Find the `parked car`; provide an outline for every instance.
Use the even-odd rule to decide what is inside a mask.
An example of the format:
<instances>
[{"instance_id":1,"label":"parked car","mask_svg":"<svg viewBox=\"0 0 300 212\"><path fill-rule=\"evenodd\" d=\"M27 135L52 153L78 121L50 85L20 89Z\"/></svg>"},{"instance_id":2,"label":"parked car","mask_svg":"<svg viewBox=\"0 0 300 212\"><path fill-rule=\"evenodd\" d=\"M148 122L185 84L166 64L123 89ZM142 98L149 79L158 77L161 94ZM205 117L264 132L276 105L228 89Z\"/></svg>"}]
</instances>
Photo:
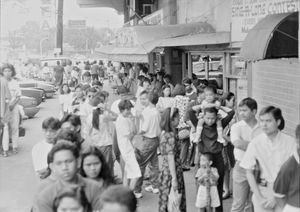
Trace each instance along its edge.
<instances>
[{"instance_id":1,"label":"parked car","mask_svg":"<svg viewBox=\"0 0 300 212\"><path fill-rule=\"evenodd\" d=\"M20 81L19 84L20 87L23 88L33 88L41 90L45 92L45 97L48 98L52 98L54 95L56 91L55 86L51 85L47 83L36 81Z\"/></svg>"},{"instance_id":2,"label":"parked car","mask_svg":"<svg viewBox=\"0 0 300 212\"><path fill-rule=\"evenodd\" d=\"M32 88L20 88L21 90L21 94L24 96L36 98L34 99L37 101L37 105L39 105L43 100L44 91L38 89Z\"/></svg>"},{"instance_id":3,"label":"parked car","mask_svg":"<svg viewBox=\"0 0 300 212\"><path fill-rule=\"evenodd\" d=\"M23 108L25 114L28 118L32 118L39 112L40 108L36 106L39 104L37 104L37 100L34 98L33 97L21 96L19 103Z\"/></svg>"}]
</instances>

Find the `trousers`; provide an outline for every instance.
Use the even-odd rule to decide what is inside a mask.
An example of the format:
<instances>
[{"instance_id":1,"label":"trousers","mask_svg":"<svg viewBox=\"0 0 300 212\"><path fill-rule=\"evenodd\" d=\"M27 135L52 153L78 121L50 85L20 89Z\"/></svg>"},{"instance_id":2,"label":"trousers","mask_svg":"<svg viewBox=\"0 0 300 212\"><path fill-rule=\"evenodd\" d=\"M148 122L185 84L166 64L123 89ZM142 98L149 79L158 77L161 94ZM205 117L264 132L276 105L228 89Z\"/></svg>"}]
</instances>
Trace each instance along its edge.
<instances>
[{"instance_id":1,"label":"trousers","mask_svg":"<svg viewBox=\"0 0 300 212\"><path fill-rule=\"evenodd\" d=\"M18 147L19 129L20 116L19 113L18 105L17 104L11 112L10 110L8 121L9 122L5 124L3 130L3 137L2 144L4 152L9 150L9 138L11 138L12 142L13 148L17 148Z\"/></svg>"},{"instance_id":2,"label":"trousers","mask_svg":"<svg viewBox=\"0 0 300 212\"><path fill-rule=\"evenodd\" d=\"M146 166L149 164L150 174L150 181L152 185L154 188L158 188L159 167L158 160L157 149L159 145L159 140L156 136L156 138L150 138L142 137L141 143L140 147L135 150L136 152L136 158L138 163L140 167L141 173L142 176L138 179L135 190L135 192L140 193L142 189L143 179L145 171Z\"/></svg>"},{"instance_id":3,"label":"trousers","mask_svg":"<svg viewBox=\"0 0 300 212\"><path fill-rule=\"evenodd\" d=\"M237 161L234 167L233 172L233 201L232 205L231 212L253 212L252 204L251 199L252 194L251 193L250 186L247 179L246 174L246 170L241 167L240 168L240 163L241 162Z\"/></svg>"}]
</instances>

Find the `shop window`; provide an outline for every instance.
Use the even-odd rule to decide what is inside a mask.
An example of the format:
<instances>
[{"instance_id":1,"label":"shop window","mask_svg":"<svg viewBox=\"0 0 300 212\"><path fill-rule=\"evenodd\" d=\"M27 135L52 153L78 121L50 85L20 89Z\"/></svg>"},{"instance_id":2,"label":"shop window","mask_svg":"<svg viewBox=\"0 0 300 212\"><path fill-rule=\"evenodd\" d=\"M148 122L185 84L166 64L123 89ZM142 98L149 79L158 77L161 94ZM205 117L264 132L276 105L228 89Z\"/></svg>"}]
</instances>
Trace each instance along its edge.
<instances>
[{"instance_id":1,"label":"shop window","mask_svg":"<svg viewBox=\"0 0 300 212\"><path fill-rule=\"evenodd\" d=\"M230 56L230 66L229 75L236 76L246 76L246 62L242 60L238 54L232 53Z\"/></svg>"}]
</instances>

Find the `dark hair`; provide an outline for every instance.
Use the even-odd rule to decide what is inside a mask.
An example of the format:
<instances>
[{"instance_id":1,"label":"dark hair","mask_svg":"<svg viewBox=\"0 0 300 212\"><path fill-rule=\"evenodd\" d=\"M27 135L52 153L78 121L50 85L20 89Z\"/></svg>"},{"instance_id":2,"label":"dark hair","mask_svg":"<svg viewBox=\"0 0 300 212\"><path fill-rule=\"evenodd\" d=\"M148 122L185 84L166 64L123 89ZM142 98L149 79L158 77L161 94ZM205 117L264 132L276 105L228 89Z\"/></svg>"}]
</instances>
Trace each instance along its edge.
<instances>
[{"instance_id":1,"label":"dark hair","mask_svg":"<svg viewBox=\"0 0 300 212\"><path fill-rule=\"evenodd\" d=\"M143 75L139 75L137 79L140 81L139 86L142 86L143 84L143 82L145 78Z\"/></svg>"},{"instance_id":2,"label":"dark hair","mask_svg":"<svg viewBox=\"0 0 300 212\"><path fill-rule=\"evenodd\" d=\"M83 150L81 154L81 160L80 173L83 177L87 177L86 173L85 173L83 168L84 160L87 156L93 155L97 157L100 161L102 165L101 164L101 169L98 176L97 175L97 179L102 179L104 182L106 186L111 185L115 183L114 178L114 176L112 176L112 171L109 166L104 156L98 148L94 146L89 146Z\"/></svg>"},{"instance_id":3,"label":"dark hair","mask_svg":"<svg viewBox=\"0 0 300 212\"><path fill-rule=\"evenodd\" d=\"M65 94L63 90L63 87L66 86L68 87L67 95L68 94L71 92L69 85L67 83L63 83L60 87L59 92L60 90L60 94Z\"/></svg>"},{"instance_id":4,"label":"dark hair","mask_svg":"<svg viewBox=\"0 0 300 212\"><path fill-rule=\"evenodd\" d=\"M87 71L81 76L86 77L91 77L91 75L89 71ZM85 65L85 67L86 67L86 66ZM86 68L86 70L87 70L87 69Z\"/></svg>"},{"instance_id":5,"label":"dark hair","mask_svg":"<svg viewBox=\"0 0 300 212\"><path fill-rule=\"evenodd\" d=\"M186 92L185 91L185 86L181 84L176 84L173 90L172 95L174 97L178 95L184 96Z\"/></svg>"},{"instance_id":6,"label":"dark hair","mask_svg":"<svg viewBox=\"0 0 300 212\"><path fill-rule=\"evenodd\" d=\"M221 98L221 104L222 106L226 106L226 100L229 101L234 97L235 97L234 93L230 92L226 93L225 92Z\"/></svg>"},{"instance_id":7,"label":"dark hair","mask_svg":"<svg viewBox=\"0 0 300 212\"><path fill-rule=\"evenodd\" d=\"M81 126L81 121L80 116L73 114L68 114L66 115L62 118L61 123L62 124L66 122L70 122L72 126L73 125L75 127Z\"/></svg>"},{"instance_id":8,"label":"dark hair","mask_svg":"<svg viewBox=\"0 0 300 212\"><path fill-rule=\"evenodd\" d=\"M296 138L298 138L299 140L300 136L300 124L298 124L295 131Z\"/></svg>"},{"instance_id":9,"label":"dark hair","mask_svg":"<svg viewBox=\"0 0 300 212\"><path fill-rule=\"evenodd\" d=\"M128 188L121 185L114 185L109 187L101 194L100 199L102 209L103 208L105 203L116 203L121 205L127 207L128 211L131 212L136 212L137 208L137 200L133 192Z\"/></svg>"},{"instance_id":10,"label":"dark hair","mask_svg":"<svg viewBox=\"0 0 300 212\"><path fill-rule=\"evenodd\" d=\"M267 114L272 114L272 115L276 121L280 120L280 123L278 127L279 130L283 130L285 126L285 121L282 115L282 112L280 108L277 108L273 106L268 106L264 108L260 111L259 116L261 116Z\"/></svg>"},{"instance_id":11,"label":"dark hair","mask_svg":"<svg viewBox=\"0 0 300 212\"><path fill-rule=\"evenodd\" d=\"M148 95L148 99L151 104L156 105L158 101L159 97L158 93L156 92L149 92Z\"/></svg>"},{"instance_id":12,"label":"dark hair","mask_svg":"<svg viewBox=\"0 0 300 212\"><path fill-rule=\"evenodd\" d=\"M167 88L171 89L171 88L168 84L164 84L166 85L163 85L161 90L162 92L162 97L163 95L163 91ZM171 92L170 95L171 97Z\"/></svg>"},{"instance_id":13,"label":"dark hair","mask_svg":"<svg viewBox=\"0 0 300 212\"><path fill-rule=\"evenodd\" d=\"M143 83L145 82L149 82L147 83L151 84L151 82L149 78L145 77L143 81Z\"/></svg>"},{"instance_id":14,"label":"dark hair","mask_svg":"<svg viewBox=\"0 0 300 212\"><path fill-rule=\"evenodd\" d=\"M131 104L130 100L124 99L125 100L121 100L118 105L118 107L120 111L121 112L127 109L129 110L130 109L133 107L132 102Z\"/></svg>"},{"instance_id":15,"label":"dark hair","mask_svg":"<svg viewBox=\"0 0 300 212\"><path fill-rule=\"evenodd\" d=\"M60 129L57 136L56 136L54 144L58 143L58 141L65 140L63 141L68 141L76 145L76 146L80 151L81 147L81 142L80 138L77 133L69 129Z\"/></svg>"},{"instance_id":16,"label":"dark hair","mask_svg":"<svg viewBox=\"0 0 300 212\"><path fill-rule=\"evenodd\" d=\"M161 120L160 124L161 130L165 131L166 132L171 132L173 130L171 125L171 121L173 121L176 116L179 116L179 112L178 108L174 108L173 111L170 109L172 108L166 108L163 112L161 116ZM170 113L172 112L172 114Z\"/></svg>"},{"instance_id":17,"label":"dark hair","mask_svg":"<svg viewBox=\"0 0 300 212\"><path fill-rule=\"evenodd\" d=\"M185 78L184 80L183 78L182 84L187 84L191 85L192 84L192 80L189 78Z\"/></svg>"},{"instance_id":18,"label":"dark hair","mask_svg":"<svg viewBox=\"0 0 300 212\"><path fill-rule=\"evenodd\" d=\"M92 84L92 86L101 86L102 88L103 85L100 81L96 80L98 81L94 81Z\"/></svg>"},{"instance_id":19,"label":"dark hair","mask_svg":"<svg viewBox=\"0 0 300 212\"><path fill-rule=\"evenodd\" d=\"M206 107L208 108L204 108L204 112L203 110L204 114L209 113L214 113L216 116L218 113L218 109L217 111L216 107Z\"/></svg>"},{"instance_id":20,"label":"dark hair","mask_svg":"<svg viewBox=\"0 0 300 212\"><path fill-rule=\"evenodd\" d=\"M215 87L210 85L206 87L205 86L204 91L212 91L215 95L217 92L217 91Z\"/></svg>"},{"instance_id":21,"label":"dark hair","mask_svg":"<svg viewBox=\"0 0 300 212\"><path fill-rule=\"evenodd\" d=\"M48 159L51 164L54 160L55 153L56 153L63 150L67 150L71 152L72 152L73 156L77 159L79 158L79 150L76 145L72 143L69 141L61 141L57 143L52 147L52 148L48 155Z\"/></svg>"},{"instance_id":22,"label":"dark hair","mask_svg":"<svg viewBox=\"0 0 300 212\"><path fill-rule=\"evenodd\" d=\"M76 199L84 209L84 212L90 212L92 211L92 207L87 198L85 194L83 186L76 189L74 189L67 187L69 188L64 188L64 190L59 193L58 196L55 197L52 208L53 208L53 212L57 212L59 206L62 200L67 197L69 198Z\"/></svg>"},{"instance_id":23,"label":"dark hair","mask_svg":"<svg viewBox=\"0 0 300 212\"><path fill-rule=\"evenodd\" d=\"M169 74L165 74L167 75L164 75L163 79L168 83L172 82L171 81L171 76Z\"/></svg>"},{"instance_id":24,"label":"dark hair","mask_svg":"<svg viewBox=\"0 0 300 212\"><path fill-rule=\"evenodd\" d=\"M247 106L251 111L256 110L257 110L258 107L257 104L256 100L253 99L249 97L246 98L242 100L241 101L238 106L240 107L245 106Z\"/></svg>"},{"instance_id":25,"label":"dark hair","mask_svg":"<svg viewBox=\"0 0 300 212\"><path fill-rule=\"evenodd\" d=\"M212 161L213 159L212 154L208 153L205 153L201 154L200 158L202 156L206 157L209 161Z\"/></svg>"},{"instance_id":26,"label":"dark hair","mask_svg":"<svg viewBox=\"0 0 300 212\"><path fill-rule=\"evenodd\" d=\"M158 71L160 72L157 72L157 76L162 76L162 77L166 74L162 71Z\"/></svg>"},{"instance_id":27,"label":"dark hair","mask_svg":"<svg viewBox=\"0 0 300 212\"><path fill-rule=\"evenodd\" d=\"M56 130L60 129L61 125L60 121L59 120L59 119L52 117L48 117L50 118L46 118L42 123L42 129L47 130L47 129Z\"/></svg>"},{"instance_id":28,"label":"dark hair","mask_svg":"<svg viewBox=\"0 0 300 212\"><path fill-rule=\"evenodd\" d=\"M97 129L98 131L99 129L99 118L100 114L103 114L103 110L101 108L97 108L93 110L92 123L93 128ZM91 105L94 107L98 106L100 103L104 103L105 101L105 97L103 96L97 95L93 97L91 101Z\"/></svg>"},{"instance_id":29,"label":"dark hair","mask_svg":"<svg viewBox=\"0 0 300 212\"><path fill-rule=\"evenodd\" d=\"M16 71L13 65L9 63L6 63L2 64L0 71L1 69L0 74L1 75L3 75L4 69L10 69L12 72L12 76L13 78L16 74Z\"/></svg>"}]
</instances>

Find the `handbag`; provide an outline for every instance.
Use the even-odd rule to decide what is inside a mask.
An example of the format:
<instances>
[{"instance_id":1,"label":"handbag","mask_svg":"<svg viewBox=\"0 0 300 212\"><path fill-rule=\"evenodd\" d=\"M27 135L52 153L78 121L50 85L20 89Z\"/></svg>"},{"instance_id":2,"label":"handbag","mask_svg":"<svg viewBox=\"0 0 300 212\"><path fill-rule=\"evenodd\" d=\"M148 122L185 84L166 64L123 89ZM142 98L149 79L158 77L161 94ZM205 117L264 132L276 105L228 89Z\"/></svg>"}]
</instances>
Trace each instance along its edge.
<instances>
[{"instance_id":1,"label":"handbag","mask_svg":"<svg viewBox=\"0 0 300 212\"><path fill-rule=\"evenodd\" d=\"M190 135L190 130L187 128L182 128L184 129L179 129L178 134L178 136L179 140L183 140L188 138Z\"/></svg>"},{"instance_id":2,"label":"handbag","mask_svg":"<svg viewBox=\"0 0 300 212\"><path fill-rule=\"evenodd\" d=\"M26 131L24 127L20 126L19 127L19 137L24 137L26 133Z\"/></svg>"},{"instance_id":3,"label":"handbag","mask_svg":"<svg viewBox=\"0 0 300 212\"><path fill-rule=\"evenodd\" d=\"M168 212L180 212L180 207L179 207L181 202L182 194L178 193L178 190L176 191L175 192L173 188L171 188L170 191L168 198Z\"/></svg>"}]
</instances>

